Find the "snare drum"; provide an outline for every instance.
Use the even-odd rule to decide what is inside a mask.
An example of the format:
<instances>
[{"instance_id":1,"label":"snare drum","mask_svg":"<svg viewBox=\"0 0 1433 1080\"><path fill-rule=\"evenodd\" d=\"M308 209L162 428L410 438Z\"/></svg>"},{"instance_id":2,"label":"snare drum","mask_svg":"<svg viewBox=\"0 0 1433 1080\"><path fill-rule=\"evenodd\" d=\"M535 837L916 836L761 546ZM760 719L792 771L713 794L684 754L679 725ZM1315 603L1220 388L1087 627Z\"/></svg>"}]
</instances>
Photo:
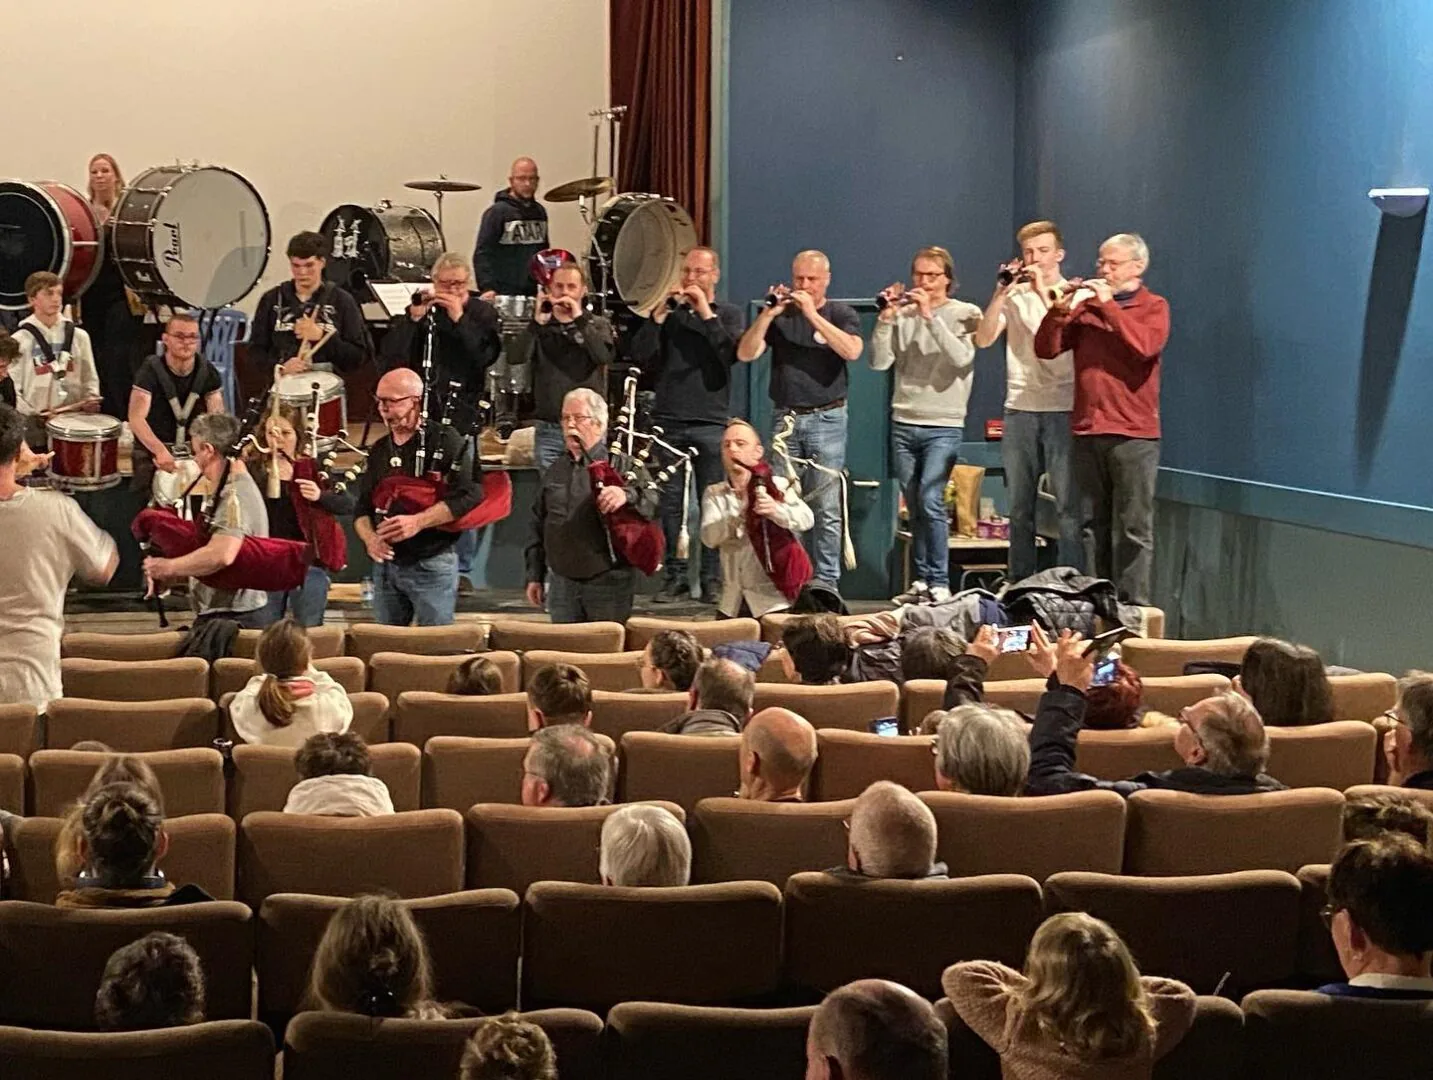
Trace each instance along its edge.
<instances>
[{"instance_id":1,"label":"snare drum","mask_svg":"<svg viewBox=\"0 0 1433 1080\"><path fill-rule=\"evenodd\" d=\"M443 233L436 219L426 210L410 206L394 205L385 201L373 207L345 204L334 209L323 221L319 231L331 245L325 270L326 278L353 293L365 292L369 281L425 282L429 279L431 266L445 249Z\"/></svg>"},{"instance_id":2,"label":"snare drum","mask_svg":"<svg viewBox=\"0 0 1433 1080\"><path fill-rule=\"evenodd\" d=\"M148 169L124 189L108 224L109 240L116 264L125 283L149 303L211 309L224 307L249 294L265 271L270 248L270 225L265 205L254 187L237 172L217 166L178 165Z\"/></svg>"},{"instance_id":3,"label":"snare drum","mask_svg":"<svg viewBox=\"0 0 1433 1080\"><path fill-rule=\"evenodd\" d=\"M494 297L491 302L498 313L502 332L506 336L521 332L532 320L536 311L536 300L535 296L515 295L500 295Z\"/></svg>"},{"instance_id":4,"label":"snare drum","mask_svg":"<svg viewBox=\"0 0 1433 1080\"><path fill-rule=\"evenodd\" d=\"M346 389L343 379L332 372L312 371L279 378L278 387L280 402L307 413L312 404L313 388L318 385L318 437L316 441L319 451L325 452L333 447L337 436L346 428Z\"/></svg>"},{"instance_id":5,"label":"snare drum","mask_svg":"<svg viewBox=\"0 0 1433 1080\"><path fill-rule=\"evenodd\" d=\"M683 258L698 243L695 229L689 214L672 199L652 194L628 193L614 196L604 204L592 226L587 251L589 278L613 306L626 307L645 317L679 284Z\"/></svg>"},{"instance_id":6,"label":"snare drum","mask_svg":"<svg viewBox=\"0 0 1433 1080\"><path fill-rule=\"evenodd\" d=\"M53 456L50 471L58 487L76 491L97 491L117 486L121 480L118 463L118 447L122 424L117 418L101 414L67 413L51 418L45 426Z\"/></svg>"},{"instance_id":7,"label":"snare drum","mask_svg":"<svg viewBox=\"0 0 1433 1080\"><path fill-rule=\"evenodd\" d=\"M101 230L99 220L91 205L78 191L64 184L48 181L33 183L11 180L0 182L0 308L19 310L27 307L23 281L34 271L51 271L61 278L66 299L72 299L83 293L97 276L101 260Z\"/></svg>"}]
</instances>

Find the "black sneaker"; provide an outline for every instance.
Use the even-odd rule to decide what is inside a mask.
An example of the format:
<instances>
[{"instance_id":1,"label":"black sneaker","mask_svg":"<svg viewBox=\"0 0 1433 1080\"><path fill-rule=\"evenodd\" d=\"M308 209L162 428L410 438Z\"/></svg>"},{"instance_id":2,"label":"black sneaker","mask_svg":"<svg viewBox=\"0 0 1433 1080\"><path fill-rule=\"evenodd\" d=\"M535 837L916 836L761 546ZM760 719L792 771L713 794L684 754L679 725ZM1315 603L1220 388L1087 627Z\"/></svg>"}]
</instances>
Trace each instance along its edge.
<instances>
[{"instance_id":1,"label":"black sneaker","mask_svg":"<svg viewBox=\"0 0 1433 1080\"><path fill-rule=\"evenodd\" d=\"M666 604L683 602L691 599L691 593L689 584L683 581L665 581L659 590L652 598L652 604Z\"/></svg>"},{"instance_id":2,"label":"black sneaker","mask_svg":"<svg viewBox=\"0 0 1433 1080\"><path fill-rule=\"evenodd\" d=\"M716 585L703 585L700 598L701 603L707 605L714 606L720 604L721 594L721 588Z\"/></svg>"}]
</instances>

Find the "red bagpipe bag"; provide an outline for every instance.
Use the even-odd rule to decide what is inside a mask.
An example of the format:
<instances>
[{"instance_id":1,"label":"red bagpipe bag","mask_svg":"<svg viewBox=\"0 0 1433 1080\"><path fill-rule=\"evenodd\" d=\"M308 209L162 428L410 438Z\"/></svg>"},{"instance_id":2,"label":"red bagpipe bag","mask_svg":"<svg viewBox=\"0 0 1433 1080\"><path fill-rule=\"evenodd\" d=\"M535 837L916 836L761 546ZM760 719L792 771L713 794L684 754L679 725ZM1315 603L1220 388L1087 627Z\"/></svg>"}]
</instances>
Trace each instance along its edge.
<instances>
[{"instance_id":1,"label":"red bagpipe bag","mask_svg":"<svg viewBox=\"0 0 1433 1080\"><path fill-rule=\"evenodd\" d=\"M750 468L751 477L748 487L745 520L748 536L760 563L778 590L793 603L802 589L813 577L813 566L805 549L798 537L789 530L756 513L754 503L757 490L763 487L775 501L785 502L784 492L775 482L770 465L762 460Z\"/></svg>"},{"instance_id":2,"label":"red bagpipe bag","mask_svg":"<svg viewBox=\"0 0 1433 1080\"><path fill-rule=\"evenodd\" d=\"M661 567L665 553L666 542L664 533L659 522L646 519L630 504L603 516L611 542L613 554L647 575L652 575ZM607 460L595 460L586 464L596 492L608 486L625 488L623 478Z\"/></svg>"},{"instance_id":3,"label":"red bagpipe bag","mask_svg":"<svg viewBox=\"0 0 1433 1080\"><path fill-rule=\"evenodd\" d=\"M447 484L430 476L418 477L395 472L381 478L374 487L373 506L387 514L413 514L427 509L446 496ZM483 471L481 480L483 499L462 517L437 528L454 532L480 528L506 518L511 514L513 502L513 486L509 474L504 471Z\"/></svg>"},{"instance_id":4,"label":"red bagpipe bag","mask_svg":"<svg viewBox=\"0 0 1433 1080\"><path fill-rule=\"evenodd\" d=\"M285 591L300 587L314 558L313 546L306 542L267 537L244 536L237 558L230 566L200 579L206 585L226 592L245 589L265 591ZM131 531L139 543L167 558L178 558L204 547L210 539L208 532L197 522L181 518L173 508L163 507L142 509L132 523Z\"/></svg>"},{"instance_id":5,"label":"red bagpipe bag","mask_svg":"<svg viewBox=\"0 0 1433 1080\"><path fill-rule=\"evenodd\" d=\"M304 498L295 483L290 485L290 497L304 538L314 547L314 562L332 572L342 571L347 564L347 542L342 526L332 513ZM309 480L322 486L318 467L314 458L302 457L294 462L294 480Z\"/></svg>"}]
</instances>

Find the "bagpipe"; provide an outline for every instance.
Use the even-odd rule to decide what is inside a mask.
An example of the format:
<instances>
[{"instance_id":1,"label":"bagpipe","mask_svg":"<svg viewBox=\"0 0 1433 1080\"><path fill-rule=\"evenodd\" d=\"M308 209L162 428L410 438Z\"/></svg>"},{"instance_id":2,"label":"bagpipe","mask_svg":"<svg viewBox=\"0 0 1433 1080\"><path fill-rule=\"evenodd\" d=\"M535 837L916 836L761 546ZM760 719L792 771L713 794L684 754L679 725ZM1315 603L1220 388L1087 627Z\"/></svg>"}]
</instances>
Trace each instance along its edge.
<instances>
[{"instance_id":1,"label":"bagpipe","mask_svg":"<svg viewBox=\"0 0 1433 1080\"><path fill-rule=\"evenodd\" d=\"M629 369L624 385L624 401L612 430L607 460L593 460L587 454L587 467L596 494L610 486L654 493L659 497L662 487L681 469L683 489L682 521L677 546L677 558L687 558L689 548L688 513L692 460L696 451L683 452L664 440L662 428L653 425L650 432L638 431L636 399L640 371ZM648 576L661 569L665 554L666 540L660 521L645 517L630 503L602 516L608 533L609 553L615 562L619 557ZM660 453L670 459L653 470Z\"/></svg>"}]
</instances>

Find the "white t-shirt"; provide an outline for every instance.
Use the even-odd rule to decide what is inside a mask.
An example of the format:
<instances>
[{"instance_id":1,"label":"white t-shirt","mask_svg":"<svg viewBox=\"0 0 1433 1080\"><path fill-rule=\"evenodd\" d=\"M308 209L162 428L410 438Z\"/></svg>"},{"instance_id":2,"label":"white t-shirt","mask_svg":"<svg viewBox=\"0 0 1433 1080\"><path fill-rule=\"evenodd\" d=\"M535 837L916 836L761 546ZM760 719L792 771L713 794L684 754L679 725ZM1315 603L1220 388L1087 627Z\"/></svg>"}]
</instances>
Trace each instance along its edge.
<instances>
[{"instance_id":1,"label":"white t-shirt","mask_svg":"<svg viewBox=\"0 0 1433 1080\"><path fill-rule=\"evenodd\" d=\"M55 354L54 365L48 364L42 351L29 332L18 332L13 335L21 354L12 366L18 409L22 414L32 414L100 395L100 385L89 336L83 328L75 328L70 351L62 351L68 320L60 318L53 327L47 328L32 314L21 321L20 326L32 327L44 336Z\"/></svg>"},{"instance_id":2,"label":"white t-shirt","mask_svg":"<svg viewBox=\"0 0 1433 1080\"><path fill-rule=\"evenodd\" d=\"M1068 350L1049 361L1039 359L1034 352L1034 337L1049 308L1033 289L1021 287L1009 293L1001 319L1006 332L1007 380L1006 409L1033 412L1067 412L1072 410L1074 398L1073 352Z\"/></svg>"},{"instance_id":3,"label":"white t-shirt","mask_svg":"<svg viewBox=\"0 0 1433 1080\"><path fill-rule=\"evenodd\" d=\"M71 497L58 492L24 488L7 500L0 500L0 652L0 704L30 704L43 712L52 700L62 696L60 658L64 599L69 582L76 574L97 579L117 553L113 539L98 528Z\"/></svg>"}]
</instances>

